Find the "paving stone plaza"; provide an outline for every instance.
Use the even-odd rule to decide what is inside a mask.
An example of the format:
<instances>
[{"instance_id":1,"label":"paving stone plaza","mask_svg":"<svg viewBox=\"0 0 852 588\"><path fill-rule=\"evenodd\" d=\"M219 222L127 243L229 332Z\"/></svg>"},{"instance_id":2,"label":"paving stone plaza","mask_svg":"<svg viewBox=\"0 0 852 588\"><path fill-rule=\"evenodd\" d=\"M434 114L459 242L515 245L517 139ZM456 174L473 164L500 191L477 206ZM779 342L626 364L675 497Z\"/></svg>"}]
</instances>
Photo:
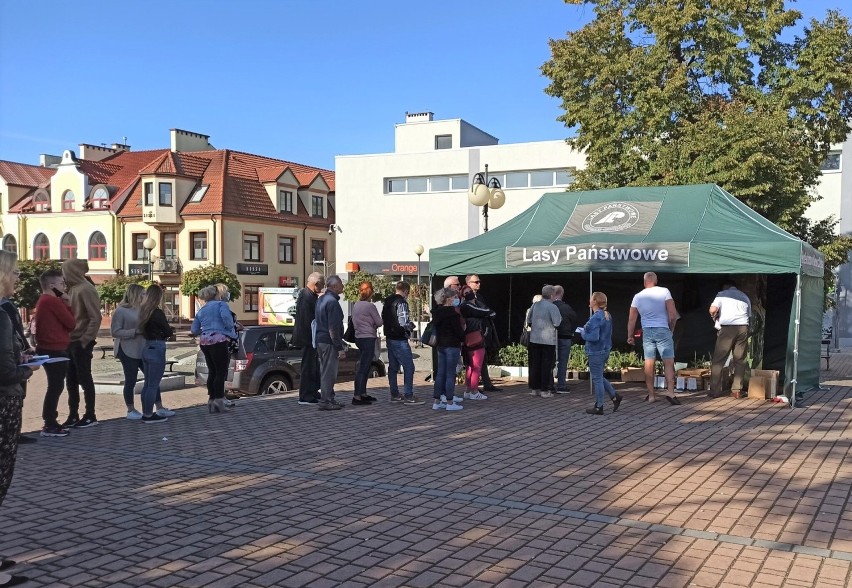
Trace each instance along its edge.
<instances>
[{"instance_id":1,"label":"paving stone plaza","mask_svg":"<svg viewBox=\"0 0 852 588\"><path fill-rule=\"evenodd\" d=\"M14 571L31 577L30 586L70 587L451 586L702 586L846 586L852 584L852 433L851 418L852 354L838 354L823 375L826 390L808 394L804 408L792 410L772 403L684 394L682 407L642 403L643 391L629 388L619 412L601 417L584 414L591 401L586 383L568 395L546 399L530 397L523 381L503 381L503 390L456 413L431 411L430 405L402 406L388 403L387 382L378 378L369 384L379 403L331 413L297 405L292 395L241 399L233 414L208 415L205 391L195 387L163 394L166 404L178 413L166 423L150 425L125 420L121 396L98 394L100 426L20 447L14 481L0 513L0 554L20 561ZM35 375L25 407L25 432L38 430L43 373ZM428 400L432 393L422 371L416 375L417 394ZM348 404L350 384L339 387Z\"/></svg>"}]
</instances>

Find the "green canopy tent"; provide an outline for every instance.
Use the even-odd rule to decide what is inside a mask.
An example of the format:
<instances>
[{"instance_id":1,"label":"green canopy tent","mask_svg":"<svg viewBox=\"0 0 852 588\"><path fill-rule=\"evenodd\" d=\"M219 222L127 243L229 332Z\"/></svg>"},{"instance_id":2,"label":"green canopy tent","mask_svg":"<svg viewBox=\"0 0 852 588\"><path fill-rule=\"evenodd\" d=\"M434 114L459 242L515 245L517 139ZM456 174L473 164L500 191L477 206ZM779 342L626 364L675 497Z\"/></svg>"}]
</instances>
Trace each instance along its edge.
<instances>
[{"instance_id":1,"label":"green canopy tent","mask_svg":"<svg viewBox=\"0 0 852 588\"><path fill-rule=\"evenodd\" d=\"M785 375L785 389L792 399L797 387L804 390L819 385L821 327L823 310L823 257L816 249L778 227L714 184L665 187L634 187L582 192L545 193L535 204L515 218L489 232L471 239L429 250L429 271L434 276L465 274L523 276L531 274L577 273L582 272L597 273L638 273L649 271L665 274L723 275L748 274L786 275L788 279L772 282L769 287L784 313L776 312L771 326L767 315L767 345L772 331L774 341L783 346L782 355L763 367L781 370Z\"/></svg>"}]
</instances>

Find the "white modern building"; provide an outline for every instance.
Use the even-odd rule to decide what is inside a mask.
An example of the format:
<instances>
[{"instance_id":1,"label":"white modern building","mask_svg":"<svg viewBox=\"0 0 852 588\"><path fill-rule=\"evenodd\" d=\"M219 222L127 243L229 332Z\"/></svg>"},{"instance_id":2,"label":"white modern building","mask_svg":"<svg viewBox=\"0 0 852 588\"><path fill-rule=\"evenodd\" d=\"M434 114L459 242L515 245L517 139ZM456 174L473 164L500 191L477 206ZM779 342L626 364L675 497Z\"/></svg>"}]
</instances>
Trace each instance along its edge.
<instances>
[{"instance_id":1,"label":"white modern building","mask_svg":"<svg viewBox=\"0 0 852 588\"><path fill-rule=\"evenodd\" d=\"M395 125L395 149L393 153L340 156L336 157L335 170L338 193L346 195L337 200L337 224L340 228L336 246L338 266L333 273L343 274L353 264L370 273L397 276L417 274L416 246L423 245L422 275L428 274L428 249L471 238L485 230L484 208L473 206L468 199L468 190L476 174L488 172L487 181L497 177L506 195L505 204L498 209L489 209L487 219L488 227L493 228L509 220L530 206L544 193L563 190L573 181L573 171L585 165L585 156L573 151L561 140L499 145L497 138L460 119L434 120L431 112L407 114L405 123Z\"/></svg>"}]
</instances>

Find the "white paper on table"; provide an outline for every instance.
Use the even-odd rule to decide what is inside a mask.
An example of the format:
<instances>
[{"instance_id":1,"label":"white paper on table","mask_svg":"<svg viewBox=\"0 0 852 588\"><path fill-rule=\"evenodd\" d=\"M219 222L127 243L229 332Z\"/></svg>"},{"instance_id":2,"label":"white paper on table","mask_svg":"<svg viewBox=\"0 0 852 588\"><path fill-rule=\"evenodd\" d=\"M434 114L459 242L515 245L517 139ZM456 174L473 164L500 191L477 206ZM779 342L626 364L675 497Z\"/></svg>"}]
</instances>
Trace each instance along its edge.
<instances>
[{"instance_id":1,"label":"white paper on table","mask_svg":"<svg viewBox=\"0 0 852 588\"><path fill-rule=\"evenodd\" d=\"M71 360L67 357L54 357L52 358L48 356L38 356L34 357L28 362L20 365L30 367L40 366L44 364L60 362L67 361Z\"/></svg>"}]
</instances>

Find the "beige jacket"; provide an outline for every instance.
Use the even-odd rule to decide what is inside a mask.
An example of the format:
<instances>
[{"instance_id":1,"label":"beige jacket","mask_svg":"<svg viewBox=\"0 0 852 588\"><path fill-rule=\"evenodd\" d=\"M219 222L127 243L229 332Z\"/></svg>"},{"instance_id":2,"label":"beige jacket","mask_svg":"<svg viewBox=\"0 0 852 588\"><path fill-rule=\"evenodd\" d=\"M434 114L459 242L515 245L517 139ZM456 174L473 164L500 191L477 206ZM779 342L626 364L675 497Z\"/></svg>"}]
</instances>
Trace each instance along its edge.
<instances>
[{"instance_id":1,"label":"beige jacket","mask_svg":"<svg viewBox=\"0 0 852 588\"><path fill-rule=\"evenodd\" d=\"M85 274L89 271L88 261L79 259L68 259L63 262L62 267L63 276L68 287L71 308L78 324L70 334L71 344L78 340L84 347L95 341L101 325L101 303L95 287L86 279Z\"/></svg>"}]
</instances>

